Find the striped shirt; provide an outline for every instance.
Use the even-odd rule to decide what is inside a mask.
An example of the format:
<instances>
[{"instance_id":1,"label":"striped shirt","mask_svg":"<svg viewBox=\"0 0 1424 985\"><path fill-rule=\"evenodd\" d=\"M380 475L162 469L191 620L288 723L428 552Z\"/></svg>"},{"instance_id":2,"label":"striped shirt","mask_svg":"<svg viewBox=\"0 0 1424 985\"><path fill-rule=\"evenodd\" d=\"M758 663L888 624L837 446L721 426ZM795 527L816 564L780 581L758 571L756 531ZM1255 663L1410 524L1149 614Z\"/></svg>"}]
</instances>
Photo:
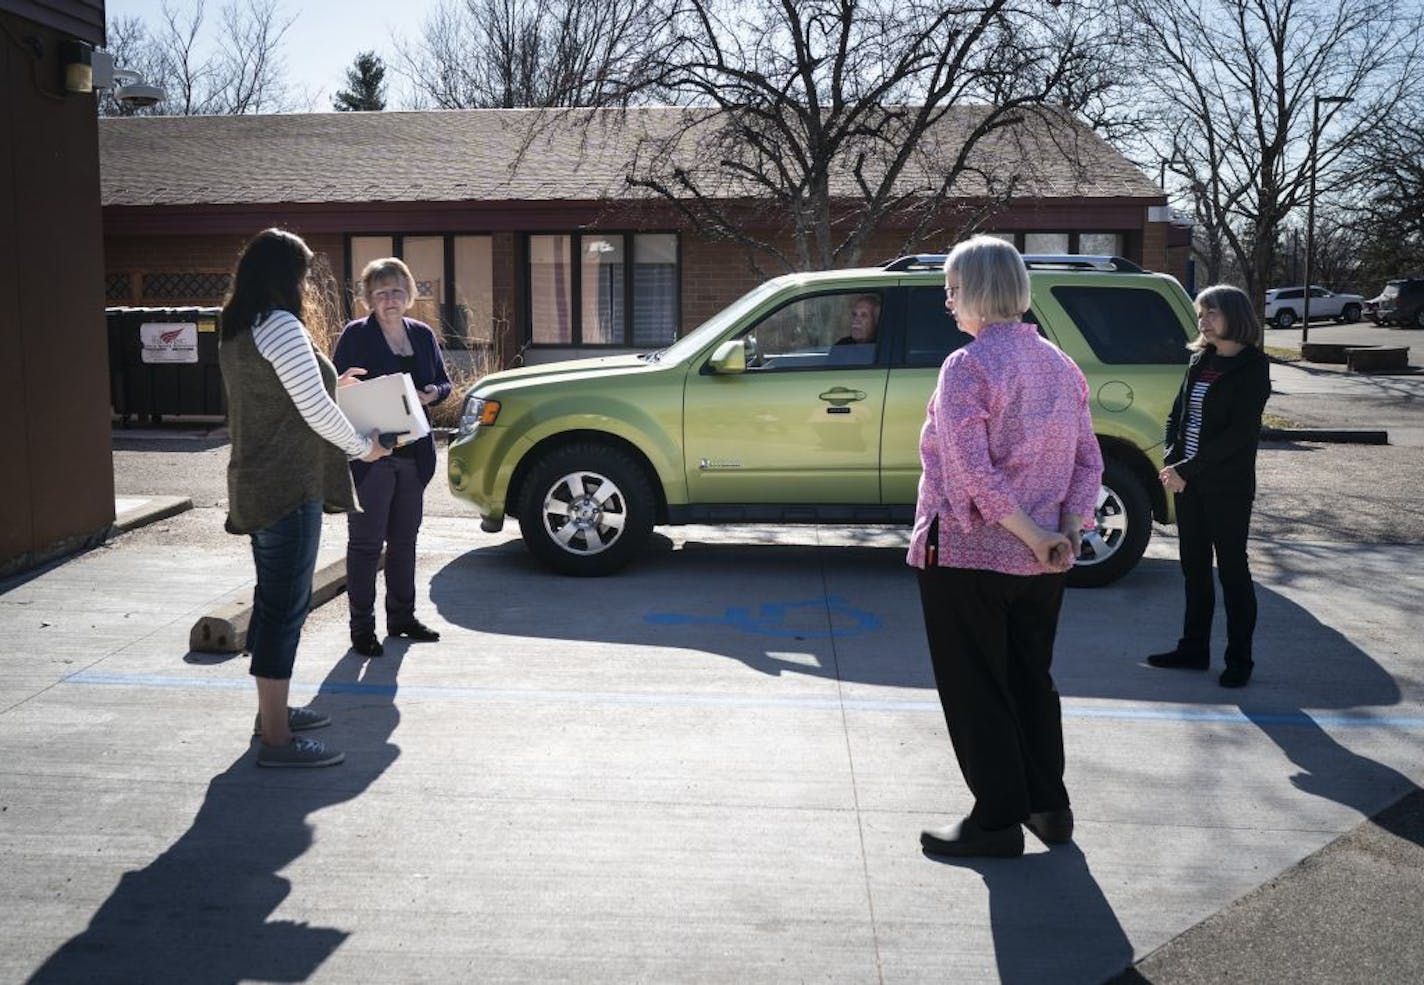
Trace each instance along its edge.
<instances>
[{"instance_id":1,"label":"striped shirt","mask_svg":"<svg viewBox=\"0 0 1424 985\"><path fill-rule=\"evenodd\" d=\"M271 364L301 417L317 435L341 449L351 459L361 458L371 451L371 439L357 432L326 390L317 361L313 342L305 326L290 312L276 309L253 327L252 336L258 351Z\"/></svg>"},{"instance_id":2,"label":"striped shirt","mask_svg":"<svg viewBox=\"0 0 1424 985\"><path fill-rule=\"evenodd\" d=\"M1208 389L1222 374L1213 356L1203 367L1189 394L1184 445L1186 459L1191 459L1197 454L1202 424L1202 408Z\"/></svg>"}]
</instances>

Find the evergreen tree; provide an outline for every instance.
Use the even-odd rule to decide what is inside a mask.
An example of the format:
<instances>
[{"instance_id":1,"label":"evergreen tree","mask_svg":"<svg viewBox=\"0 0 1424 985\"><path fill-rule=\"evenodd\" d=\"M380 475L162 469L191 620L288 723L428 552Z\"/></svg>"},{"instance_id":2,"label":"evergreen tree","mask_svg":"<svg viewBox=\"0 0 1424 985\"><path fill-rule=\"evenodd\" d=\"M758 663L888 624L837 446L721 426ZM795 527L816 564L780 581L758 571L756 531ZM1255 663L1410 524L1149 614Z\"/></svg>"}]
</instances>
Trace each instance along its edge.
<instances>
[{"instance_id":1,"label":"evergreen tree","mask_svg":"<svg viewBox=\"0 0 1424 985\"><path fill-rule=\"evenodd\" d=\"M339 111L379 111L385 109L385 92L384 77L386 69L381 59L373 51L359 53L351 68L346 69L346 87L338 92L333 100L333 108Z\"/></svg>"}]
</instances>

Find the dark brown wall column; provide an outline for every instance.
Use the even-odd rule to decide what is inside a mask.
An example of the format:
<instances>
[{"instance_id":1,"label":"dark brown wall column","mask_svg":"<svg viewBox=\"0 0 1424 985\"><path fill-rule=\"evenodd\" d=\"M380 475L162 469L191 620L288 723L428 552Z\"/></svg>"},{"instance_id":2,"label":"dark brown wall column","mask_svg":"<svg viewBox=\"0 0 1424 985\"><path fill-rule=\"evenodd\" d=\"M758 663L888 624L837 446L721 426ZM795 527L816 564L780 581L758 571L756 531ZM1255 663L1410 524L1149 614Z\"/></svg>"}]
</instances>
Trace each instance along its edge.
<instances>
[{"instance_id":1,"label":"dark brown wall column","mask_svg":"<svg viewBox=\"0 0 1424 985\"><path fill-rule=\"evenodd\" d=\"M11 14L1 14L10 37L35 40L31 51L0 34L0 39L0 183L0 420L7 422L6 455L19 466L0 485L0 571L7 571L102 534L114 519L114 508L96 115L93 95L63 95L57 47L66 36Z\"/></svg>"}]
</instances>

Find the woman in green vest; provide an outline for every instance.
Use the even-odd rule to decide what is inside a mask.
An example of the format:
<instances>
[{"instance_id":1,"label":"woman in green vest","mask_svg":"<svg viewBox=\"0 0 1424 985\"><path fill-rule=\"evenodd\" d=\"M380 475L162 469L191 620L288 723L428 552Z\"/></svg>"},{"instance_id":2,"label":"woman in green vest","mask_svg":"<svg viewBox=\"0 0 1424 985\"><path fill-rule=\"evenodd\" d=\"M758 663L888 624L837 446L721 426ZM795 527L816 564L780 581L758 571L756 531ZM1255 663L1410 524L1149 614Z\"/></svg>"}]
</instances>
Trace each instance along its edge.
<instances>
[{"instance_id":1,"label":"woman in green vest","mask_svg":"<svg viewBox=\"0 0 1424 985\"><path fill-rule=\"evenodd\" d=\"M238 262L229 299L223 309L219 359L227 400L231 453L228 471L228 532L250 536L256 570L256 584L247 644L258 693L258 766L303 767L337 765L345 755L312 738L292 734L328 725L330 717L312 709L287 706L295 654L309 606L323 512L348 512L358 509L347 460L374 461L388 454L376 433L358 434L333 400L338 378L333 365L317 350L302 320L306 279L313 253L298 236L279 229L267 229L247 244Z\"/></svg>"}]
</instances>

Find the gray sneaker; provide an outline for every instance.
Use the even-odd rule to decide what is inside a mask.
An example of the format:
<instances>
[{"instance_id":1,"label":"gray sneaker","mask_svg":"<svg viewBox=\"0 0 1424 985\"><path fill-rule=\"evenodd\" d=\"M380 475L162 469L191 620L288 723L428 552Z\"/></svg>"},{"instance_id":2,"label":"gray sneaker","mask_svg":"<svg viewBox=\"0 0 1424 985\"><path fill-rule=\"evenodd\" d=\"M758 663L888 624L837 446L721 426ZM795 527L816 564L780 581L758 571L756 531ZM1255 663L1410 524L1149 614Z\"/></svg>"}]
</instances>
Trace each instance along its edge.
<instances>
[{"instance_id":1,"label":"gray sneaker","mask_svg":"<svg viewBox=\"0 0 1424 985\"><path fill-rule=\"evenodd\" d=\"M320 767L336 765L344 761L344 753L330 749L318 740L304 737L294 737L288 745L274 747L260 744L256 765L264 767Z\"/></svg>"},{"instance_id":2,"label":"gray sneaker","mask_svg":"<svg viewBox=\"0 0 1424 985\"><path fill-rule=\"evenodd\" d=\"M288 726L291 731L302 731L325 727L331 723L331 717L319 711L308 708L302 708L288 707ZM261 720L259 712L255 719L253 734L258 736L261 732Z\"/></svg>"}]
</instances>

